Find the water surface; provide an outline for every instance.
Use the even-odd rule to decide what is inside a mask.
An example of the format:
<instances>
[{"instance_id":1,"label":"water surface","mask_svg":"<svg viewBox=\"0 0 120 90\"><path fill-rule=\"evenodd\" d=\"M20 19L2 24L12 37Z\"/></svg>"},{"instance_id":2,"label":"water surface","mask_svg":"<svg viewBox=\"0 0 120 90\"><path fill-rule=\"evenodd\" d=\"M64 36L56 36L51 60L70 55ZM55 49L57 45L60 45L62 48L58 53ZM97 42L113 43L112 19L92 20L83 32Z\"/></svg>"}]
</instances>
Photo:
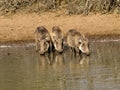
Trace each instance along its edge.
<instances>
[{"instance_id":1,"label":"water surface","mask_svg":"<svg viewBox=\"0 0 120 90\"><path fill-rule=\"evenodd\" d=\"M36 53L34 52L35 48L34 46L30 46L24 47L25 46L13 47L1 47L0 50L0 90L120 90L120 42L114 42L110 41L112 42L91 42L90 45L91 55L89 56L82 55L78 56L76 56L72 53L69 51L64 52L62 55L57 54L53 54L44 56L40 56Z\"/></svg>"}]
</instances>

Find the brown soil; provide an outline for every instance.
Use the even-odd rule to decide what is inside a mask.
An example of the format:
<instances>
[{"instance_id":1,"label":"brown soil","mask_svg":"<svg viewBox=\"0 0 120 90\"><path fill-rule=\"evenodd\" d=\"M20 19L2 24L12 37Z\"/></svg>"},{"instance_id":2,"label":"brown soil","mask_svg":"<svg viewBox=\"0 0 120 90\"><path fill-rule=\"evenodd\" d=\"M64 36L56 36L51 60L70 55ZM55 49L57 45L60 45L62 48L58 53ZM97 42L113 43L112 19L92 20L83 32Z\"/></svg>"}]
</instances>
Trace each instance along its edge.
<instances>
[{"instance_id":1,"label":"brown soil","mask_svg":"<svg viewBox=\"0 0 120 90\"><path fill-rule=\"evenodd\" d=\"M6 16L1 16L0 19L0 42L4 42L11 41L9 42L16 41L25 41L34 40L34 30L35 30L37 26L41 26L41 25L46 27L50 32L51 30L51 28L55 25L59 25L62 30L64 34L70 29L74 28L78 30L82 33L88 36L110 36L108 37L115 36L120 36L120 15L113 15L115 14L109 15L99 15L101 14L85 16L79 15L71 15L73 16L61 15L59 17L59 14L53 13L47 13L49 12L40 15L34 14L18 14L10 16L11 15L4 17ZM94 38L96 37L91 37Z\"/></svg>"}]
</instances>

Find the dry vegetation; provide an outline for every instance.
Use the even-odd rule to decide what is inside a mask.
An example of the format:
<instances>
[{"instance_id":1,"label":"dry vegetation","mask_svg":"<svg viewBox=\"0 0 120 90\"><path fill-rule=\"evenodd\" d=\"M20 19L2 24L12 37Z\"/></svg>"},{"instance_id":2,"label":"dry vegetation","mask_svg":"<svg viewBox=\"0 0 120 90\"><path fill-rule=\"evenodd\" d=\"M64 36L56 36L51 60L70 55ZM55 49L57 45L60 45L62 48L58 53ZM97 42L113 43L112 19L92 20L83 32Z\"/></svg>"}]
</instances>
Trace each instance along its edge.
<instances>
[{"instance_id":1,"label":"dry vegetation","mask_svg":"<svg viewBox=\"0 0 120 90\"><path fill-rule=\"evenodd\" d=\"M95 13L99 12L100 13L114 13L112 12L117 11L117 13L120 13L120 0L0 0L0 13L3 15L7 13L15 13L20 11L21 10L25 12L26 13L31 13L35 12L39 13L47 11L50 11L55 12L56 10L60 10L65 9L64 14L83 14L87 15L91 12Z\"/></svg>"}]
</instances>

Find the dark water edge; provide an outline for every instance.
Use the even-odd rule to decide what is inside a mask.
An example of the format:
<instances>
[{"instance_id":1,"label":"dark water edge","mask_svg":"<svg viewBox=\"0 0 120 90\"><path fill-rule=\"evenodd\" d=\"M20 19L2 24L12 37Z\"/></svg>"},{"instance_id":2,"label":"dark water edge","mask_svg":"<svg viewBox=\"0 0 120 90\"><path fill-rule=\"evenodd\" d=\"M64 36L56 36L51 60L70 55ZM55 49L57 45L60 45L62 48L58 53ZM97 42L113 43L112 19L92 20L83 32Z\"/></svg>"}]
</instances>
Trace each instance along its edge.
<instances>
[{"instance_id":1,"label":"dark water edge","mask_svg":"<svg viewBox=\"0 0 120 90\"><path fill-rule=\"evenodd\" d=\"M108 35L110 34L104 35L92 35L86 34L87 39L88 37L89 42L107 42L114 41L112 42L116 41L114 42L120 41L120 34L112 34ZM30 46L28 45L32 46L31 45L35 46L35 40L33 39L29 40L21 40L11 41L13 40L9 41L6 41L0 42L0 47L3 46L7 46L5 47L10 46Z\"/></svg>"},{"instance_id":2,"label":"dark water edge","mask_svg":"<svg viewBox=\"0 0 120 90\"><path fill-rule=\"evenodd\" d=\"M117 40L90 40L90 48L91 54L92 55L88 56L83 55L77 56L75 54L68 50L66 51L62 54L55 54L53 53L49 55L43 56L38 55L35 51L35 44L30 42L29 43L15 44L4 44L0 46L0 90L120 90L120 40L116 39Z\"/></svg>"},{"instance_id":3,"label":"dark water edge","mask_svg":"<svg viewBox=\"0 0 120 90\"><path fill-rule=\"evenodd\" d=\"M108 41L106 40L110 41L114 40L112 41L116 40L120 40L120 34L102 34L98 35L100 34L96 35L98 34L90 35L89 34L85 36L87 37L87 38L92 41L94 41L98 40L96 41L104 40Z\"/></svg>"}]
</instances>

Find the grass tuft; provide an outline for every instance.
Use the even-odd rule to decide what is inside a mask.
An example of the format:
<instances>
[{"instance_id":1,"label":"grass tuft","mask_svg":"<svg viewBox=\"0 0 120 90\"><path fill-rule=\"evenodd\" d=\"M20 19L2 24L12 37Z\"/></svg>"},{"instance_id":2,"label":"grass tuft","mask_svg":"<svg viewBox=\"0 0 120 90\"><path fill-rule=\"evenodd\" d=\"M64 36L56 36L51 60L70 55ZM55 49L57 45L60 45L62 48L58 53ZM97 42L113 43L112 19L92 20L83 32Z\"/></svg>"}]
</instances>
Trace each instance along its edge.
<instances>
[{"instance_id":1,"label":"grass tuft","mask_svg":"<svg viewBox=\"0 0 120 90\"><path fill-rule=\"evenodd\" d=\"M104 14L109 13L114 13L112 12L117 11L117 13L120 13L120 0L0 0L0 14L5 15L3 14L12 13L16 13L20 11L20 10L24 11L28 13L33 13L31 12L39 13L49 11L54 11L55 13L55 10L65 9L64 15L65 14L69 14L67 15L74 14L81 14L88 15L90 13L100 13Z\"/></svg>"}]
</instances>

